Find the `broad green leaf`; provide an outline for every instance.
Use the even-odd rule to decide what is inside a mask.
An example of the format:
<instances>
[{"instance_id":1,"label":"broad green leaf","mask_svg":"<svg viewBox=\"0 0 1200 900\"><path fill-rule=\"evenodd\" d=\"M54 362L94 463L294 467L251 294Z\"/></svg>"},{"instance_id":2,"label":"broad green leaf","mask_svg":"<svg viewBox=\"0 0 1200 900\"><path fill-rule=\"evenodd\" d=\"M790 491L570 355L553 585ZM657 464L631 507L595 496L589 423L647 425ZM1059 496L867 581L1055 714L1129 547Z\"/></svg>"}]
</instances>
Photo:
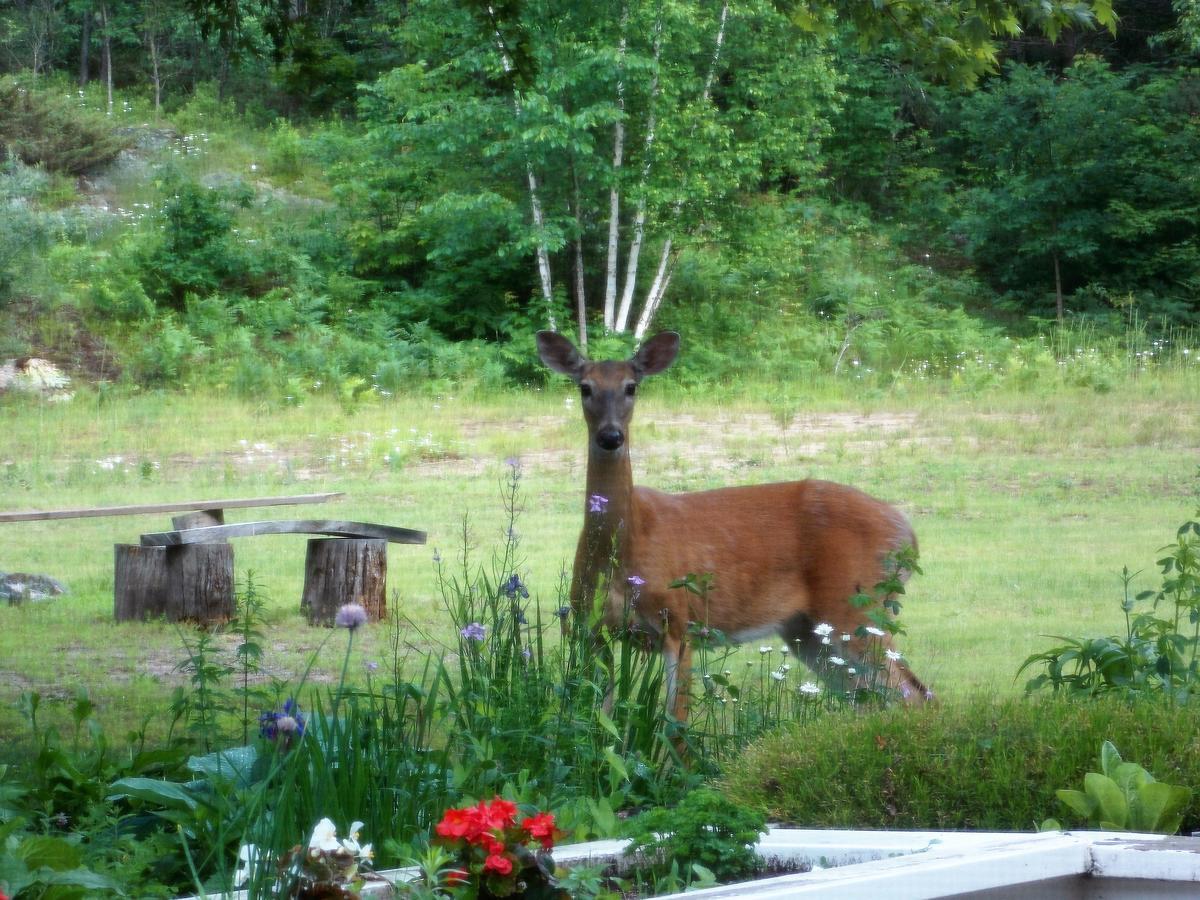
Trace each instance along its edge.
<instances>
[{"instance_id":1,"label":"broad green leaf","mask_svg":"<svg viewBox=\"0 0 1200 900\"><path fill-rule=\"evenodd\" d=\"M1096 802L1096 810L1102 821L1102 828L1104 822L1116 823L1117 830L1123 829L1128 819L1128 805L1122 791L1112 779L1105 775L1090 772L1085 775L1084 783L1086 793Z\"/></svg>"},{"instance_id":2,"label":"broad green leaf","mask_svg":"<svg viewBox=\"0 0 1200 900\"><path fill-rule=\"evenodd\" d=\"M1058 799L1082 817L1091 819L1096 809L1096 803L1093 798L1078 790L1060 789L1055 792Z\"/></svg>"},{"instance_id":3,"label":"broad green leaf","mask_svg":"<svg viewBox=\"0 0 1200 900\"><path fill-rule=\"evenodd\" d=\"M126 896L117 883L108 877L81 867L72 870L48 872L42 871L37 872L38 880L50 885L57 885L83 887L92 890L111 892L104 895L122 897Z\"/></svg>"},{"instance_id":4,"label":"broad green leaf","mask_svg":"<svg viewBox=\"0 0 1200 900\"><path fill-rule=\"evenodd\" d=\"M1186 787L1158 782L1144 784L1135 795L1131 806L1130 829L1137 831L1173 833L1178 829L1183 810L1191 799L1192 791Z\"/></svg>"},{"instance_id":5,"label":"broad green leaf","mask_svg":"<svg viewBox=\"0 0 1200 900\"><path fill-rule=\"evenodd\" d=\"M251 774L258 757L257 750L252 746L242 746L208 754L204 756L191 756L187 762L187 768L191 771L208 777L237 782L239 786L246 787L252 783Z\"/></svg>"},{"instance_id":6,"label":"broad green leaf","mask_svg":"<svg viewBox=\"0 0 1200 900\"><path fill-rule=\"evenodd\" d=\"M1123 762L1116 766L1115 770L1108 773L1119 787L1129 796L1142 786L1154 782L1153 776L1138 764L1130 762Z\"/></svg>"},{"instance_id":7,"label":"broad green leaf","mask_svg":"<svg viewBox=\"0 0 1200 900\"><path fill-rule=\"evenodd\" d=\"M628 781L629 777L628 770L624 762L614 751L612 747L606 747L604 750L604 755L608 764L620 777L624 781Z\"/></svg>"},{"instance_id":8,"label":"broad green leaf","mask_svg":"<svg viewBox=\"0 0 1200 900\"><path fill-rule=\"evenodd\" d=\"M65 870L77 868L82 863L82 852L78 847L60 838L45 836L28 836L21 841L15 851L15 855L22 859L30 869L45 868L55 870Z\"/></svg>"},{"instance_id":9,"label":"broad green leaf","mask_svg":"<svg viewBox=\"0 0 1200 900\"><path fill-rule=\"evenodd\" d=\"M596 712L596 717L599 724L615 739L620 741L621 737L620 733L612 719L607 715L603 709L597 707Z\"/></svg>"},{"instance_id":10,"label":"broad green leaf","mask_svg":"<svg viewBox=\"0 0 1200 900\"><path fill-rule=\"evenodd\" d=\"M129 797L173 809L195 810L198 804L197 798L190 793L184 786L174 782L138 777L119 779L111 785L110 793L106 799L113 800Z\"/></svg>"},{"instance_id":11,"label":"broad green leaf","mask_svg":"<svg viewBox=\"0 0 1200 900\"><path fill-rule=\"evenodd\" d=\"M1122 759L1115 745L1111 741L1105 740L1102 746L1100 756L1101 772L1106 775L1112 777L1116 766L1122 763Z\"/></svg>"}]
</instances>

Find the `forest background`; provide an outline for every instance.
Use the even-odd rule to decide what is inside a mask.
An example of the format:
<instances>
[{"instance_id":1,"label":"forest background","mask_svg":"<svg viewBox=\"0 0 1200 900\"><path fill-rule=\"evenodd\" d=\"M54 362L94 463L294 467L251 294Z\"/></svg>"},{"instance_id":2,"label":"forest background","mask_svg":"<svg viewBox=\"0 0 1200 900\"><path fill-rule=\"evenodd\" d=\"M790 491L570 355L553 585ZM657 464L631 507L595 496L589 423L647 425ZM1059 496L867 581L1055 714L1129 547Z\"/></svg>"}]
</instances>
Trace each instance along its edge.
<instances>
[{"instance_id":1,"label":"forest background","mask_svg":"<svg viewBox=\"0 0 1200 900\"><path fill-rule=\"evenodd\" d=\"M889 4L657 3L402 3L353 0L12 0L0 6L0 206L0 357L47 356L103 385L209 387L287 402L318 392L351 399L455 381L492 387L540 379L530 348L535 329L561 327L585 342L673 327L689 336L678 382L717 384L755 373L781 383L833 372L884 383L902 374L994 379L1031 376L1046 346L1021 342L1062 322L1151 357L1182 346L1200 311L1197 18L1192 2L1059 4L918 2Z\"/></svg>"}]
</instances>

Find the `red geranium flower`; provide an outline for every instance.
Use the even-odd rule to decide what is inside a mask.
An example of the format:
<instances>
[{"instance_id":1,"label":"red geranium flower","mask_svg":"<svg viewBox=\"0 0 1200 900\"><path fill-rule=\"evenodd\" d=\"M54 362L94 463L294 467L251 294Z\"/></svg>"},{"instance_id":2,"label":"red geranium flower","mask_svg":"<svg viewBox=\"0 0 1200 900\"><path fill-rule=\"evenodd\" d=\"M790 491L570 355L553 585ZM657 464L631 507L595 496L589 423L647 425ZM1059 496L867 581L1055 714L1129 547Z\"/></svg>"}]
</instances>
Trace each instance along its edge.
<instances>
[{"instance_id":1,"label":"red geranium flower","mask_svg":"<svg viewBox=\"0 0 1200 900\"><path fill-rule=\"evenodd\" d=\"M484 870L494 872L500 875L507 875L511 873L513 868L512 862L508 857L495 853L491 853L486 859L484 865Z\"/></svg>"},{"instance_id":2,"label":"red geranium flower","mask_svg":"<svg viewBox=\"0 0 1200 900\"><path fill-rule=\"evenodd\" d=\"M517 813L517 807L515 803L496 797L488 807L481 803L480 807L485 809L490 827L501 830L515 824Z\"/></svg>"},{"instance_id":3,"label":"red geranium flower","mask_svg":"<svg viewBox=\"0 0 1200 900\"><path fill-rule=\"evenodd\" d=\"M532 818L527 818L522 821L522 827L530 836L539 839L544 849L552 849L557 833L553 813L540 813Z\"/></svg>"},{"instance_id":4,"label":"red geranium flower","mask_svg":"<svg viewBox=\"0 0 1200 900\"><path fill-rule=\"evenodd\" d=\"M448 809L444 815L443 819L435 828L437 834L442 837L449 838L464 838L475 829L475 824L471 815L472 810L456 809Z\"/></svg>"}]
</instances>

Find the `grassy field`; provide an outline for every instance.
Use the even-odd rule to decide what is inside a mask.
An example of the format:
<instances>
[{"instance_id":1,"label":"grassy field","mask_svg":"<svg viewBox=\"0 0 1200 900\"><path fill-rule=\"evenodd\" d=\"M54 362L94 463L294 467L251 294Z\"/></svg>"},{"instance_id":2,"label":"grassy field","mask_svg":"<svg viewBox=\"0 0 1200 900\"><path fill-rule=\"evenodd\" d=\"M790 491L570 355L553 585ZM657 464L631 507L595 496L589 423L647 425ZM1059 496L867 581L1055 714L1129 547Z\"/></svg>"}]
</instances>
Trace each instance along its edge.
<instances>
[{"instance_id":1,"label":"grassy field","mask_svg":"<svg viewBox=\"0 0 1200 900\"><path fill-rule=\"evenodd\" d=\"M965 395L927 385L861 399L830 389L783 405L773 385L702 399L649 383L633 425L635 479L671 490L811 477L846 481L898 505L911 516L920 538L924 573L910 584L901 646L914 668L944 697L1017 693L1016 669L1027 654L1048 644L1043 635L1109 633L1122 630L1120 569L1140 570L1137 588L1157 586L1156 552L1196 510L1200 379L1186 370L1123 383L1107 394L1081 389ZM345 498L324 507L229 512L228 522L316 515L420 528L429 532L429 546L391 546L389 588L411 643L425 647L451 637L435 577L435 551L452 567L463 554L465 524L475 559L485 562L508 528L501 495L510 459L520 460L522 506L518 520L522 577L547 610L558 606L560 576L570 560L581 515L585 435L571 388L555 386L494 397L402 398L348 410L331 403L272 408L212 397L83 395L67 405L0 403L0 510L47 508L344 490ZM0 748L22 729L16 703L22 691L40 691L49 716L85 687L113 727L134 725L163 703L180 676L180 633L166 624L112 622L112 545L169 526L166 515L0 524L0 570L45 573L67 582L71 594L55 601L0 607L0 736ZM281 678L300 672L330 632L307 627L298 610L306 542L297 535L235 540L237 578L251 577L269 598L266 667ZM356 648L356 672L386 649L389 628L373 625ZM320 652L315 678L328 679L340 669L343 644L333 642Z\"/></svg>"}]
</instances>

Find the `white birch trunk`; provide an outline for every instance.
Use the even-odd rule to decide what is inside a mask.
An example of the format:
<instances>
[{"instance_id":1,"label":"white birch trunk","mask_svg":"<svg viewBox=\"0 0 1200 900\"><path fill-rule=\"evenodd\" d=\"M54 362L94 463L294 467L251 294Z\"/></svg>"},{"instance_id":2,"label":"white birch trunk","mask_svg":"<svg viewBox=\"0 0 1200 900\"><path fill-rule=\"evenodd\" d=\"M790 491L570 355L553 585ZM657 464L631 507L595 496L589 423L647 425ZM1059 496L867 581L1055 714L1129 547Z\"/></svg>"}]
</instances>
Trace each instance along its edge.
<instances>
[{"instance_id":1,"label":"white birch trunk","mask_svg":"<svg viewBox=\"0 0 1200 900\"><path fill-rule=\"evenodd\" d=\"M112 117L114 108L112 60L111 48L112 44L108 8L106 4L101 6L101 20L103 31L103 63L107 105L107 116Z\"/></svg>"},{"instance_id":2,"label":"white birch trunk","mask_svg":"<svg viewBox=\"0 0 1200 900\"><path fill-rule=\"evenodd\" d=\"M617 283L620 206L620 193L619 178L622 166L625 133L624 122L625 103L624 98L623 66L626 49L626 31L628 16L628 5L623 7L620 26L619 56L620 60L616 89L617 93L618 118L614 126L614 143L612 169L612 183L610 189L610 211L606 268L606 281L604 301L604 326L607 331L612 331L615 323Z\"/></svg>"},{"instance_id":3,"label":"white birch trunk","mask_svg":"<svg viewBox=\"0 0 1200 900\"><path fill-rule=\"evenodd\" d=\"M551 273L548 249L544 237L544 217L539 196L538 180L531 161L526 157L527 178L530 194L530 203L533 222L538 235L536 254L543 299L547 307L547 322L550 330L557 331L557 326L553 309L553 297ZM503 68L506 73L512 73L513 65L500 34L496 31L495 38L496 45L500 54ZM513 94L514 111L519 119L522 110L519 94L514 85ZM494 16L494 10L489 6L487 11Z\"/></svg>"},{"instance_id":4,"label":"white birch trunk","mask_svg":"<svg viewBox=\"0 0 1200 900\"><path fill-rule=\"evenodd\" d=\"M538 192L538 181L531 162L526 162L530 195L531 212L535 228L538 232L537 258L543 298L547 306L547 320L550 330L556 331L557 327L553 309L553 298L551 273L548 250L544 238L544 218Z\"/></svg>"},{"instance_id":5,"label":"white birch trunk","mask_svg":"<svg viewBox=\"0 0 1200 900\"><path fill-rule=\"evenodd\" d=\"M672 254L673 238L669 235L664 245L656 275L643 304L643 308L634 331L635 340L640 341L645 335L649 328L665 294L672 275L674 258Z\"/></svg>"},{"instance_id":6,"label":"white birch trunk","mask_svg":"<svg viewBox=\"0 0 1200 900\"><path fill-rule=\"evenodd\" d=\"M574 288L576 304L578 343L581 350L587 351L587 321L586 288L582 237L583 231L578 173L574 171L573 176L574 200L574 213L577 226L576 231L574 269Z\"/></svg>"},{"instance_id":7,"label":"white birch trunk","mask_svg":"<svg viewBox=\"0 0 1200 900\"><path fill-rule=\"evenodd\" d=\"M661 52L661 18L656 23L653 49L654 73L651 84L646 126L646 134L643 149L644 156L641 177L642 194L638 201L630 247L627 260L624 286L614 329L617 333L624 333L627 328L634 295L641 251L644 239L647 213L645 192L652 166L652 153L656 132L656 103L659 92L658 64Z\"/></svg>"},{"instance_id":8,"label":"white birch trunk","mask_svg":"<svg viewBox=\"0 0 1200 900\"><path fill-rule=\"evenodd\" d=\"M644 302L642 311L635 329L635 339L640 340L648 330L664 296L671 277L673 262L672 252L673 246L673 235L668 234L663 246L656 275ZM729 1L725 0L721 10L718 29L714 43L714 51L702 94L702 101L709 101L723 45L729 9ZM677 218L681 211L683 200L676 201L673 218Z\"/></svg>"}]
</instances>

